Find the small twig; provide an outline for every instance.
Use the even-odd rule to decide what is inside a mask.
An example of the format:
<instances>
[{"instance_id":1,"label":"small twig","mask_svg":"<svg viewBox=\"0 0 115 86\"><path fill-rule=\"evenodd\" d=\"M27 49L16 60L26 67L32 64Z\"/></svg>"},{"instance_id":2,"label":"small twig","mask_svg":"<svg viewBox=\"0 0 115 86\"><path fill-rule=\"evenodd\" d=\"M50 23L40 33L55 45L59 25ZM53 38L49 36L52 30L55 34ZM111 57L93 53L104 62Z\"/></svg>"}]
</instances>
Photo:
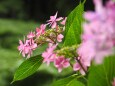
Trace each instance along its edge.
<instances>
[{"instance_id":1,"label":"small twig","mask_svg":"<svg viewBox=\"0 0 115 86\"><path fill-rule=\"evenodd\" d=\"M70 61L70 65L73 69L73 65Z\"/></svg>"},{"instance_id":2,"label":"small twig","mask_svg":"<svg viewBox=\"0 0 115 86\"><path fill-rule=\"evenodd\" d=\"M53 42L54 42L55 45L57 43L49 36L45 36L48 38Z\"/></svg>"},{"instance_id":3,"label":"small twig","mask_svg":"<svg viewBox=\"0 0 115 86\"><path fill-rule=\"evenodd\" d=\"M77 57L77 55L73 52L72 52L75 57L76 60L79 64L85 73L87 73L87 72L83 66L81 62Z\"/></svg>"},{"instance_id":4,"label":"small twig","mask_svg":"<svg viewBox=\"0 0 115 86\"><path fill-rule=\"evenodd\" d=\"M83 66L80 60L76 57L75 58L81 67L86 74L87 72Z\"/></svg>"}]
</instances>

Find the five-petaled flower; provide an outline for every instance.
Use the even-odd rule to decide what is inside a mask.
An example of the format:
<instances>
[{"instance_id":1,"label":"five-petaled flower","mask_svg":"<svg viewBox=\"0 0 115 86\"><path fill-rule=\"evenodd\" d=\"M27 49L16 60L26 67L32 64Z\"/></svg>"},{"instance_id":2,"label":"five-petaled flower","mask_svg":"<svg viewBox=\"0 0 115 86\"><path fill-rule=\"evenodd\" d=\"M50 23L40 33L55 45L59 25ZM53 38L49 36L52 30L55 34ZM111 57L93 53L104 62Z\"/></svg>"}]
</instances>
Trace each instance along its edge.
<instances>
[{"instance_id":1,"label":"five-petaled flower","mask_svg":"<svg viewBox=\"0 0 115 86\"><path fill-rule=\"evenodd\" d=\"M56 12L56 14L54 16L50 16L50 20L46 21L48 22L49 25L50 23L51 28L56 28L57 24L57 22L62 20L64 18L61 17L57 18L57 14L59 12Z\"/></svg>"}]
</instances>

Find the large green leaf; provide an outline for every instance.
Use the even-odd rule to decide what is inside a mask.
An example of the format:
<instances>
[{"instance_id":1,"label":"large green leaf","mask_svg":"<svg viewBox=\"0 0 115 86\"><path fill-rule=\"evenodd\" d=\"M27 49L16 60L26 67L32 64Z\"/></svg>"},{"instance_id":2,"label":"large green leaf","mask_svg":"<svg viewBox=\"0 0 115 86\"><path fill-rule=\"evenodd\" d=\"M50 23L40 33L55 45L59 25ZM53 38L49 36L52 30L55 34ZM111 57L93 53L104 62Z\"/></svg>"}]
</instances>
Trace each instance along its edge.
<instances>
[{"instance_id":1,"label":"large green leaf","mask_svg":"<svg viewBox=\"0 0 115 86\"><path fill-rule=\"evenodd\" d=\"M70 76L70 77L58 80L55 82L54 82L52 86L85 86L85 85L76 79L78 78L74 76Z\"/></svg>"},{"instance_id":2,"label":"large green leaf","mask_svg":"<svg viewBox=\"0 0 115 86\"><path fill-rule=\"evenodd\" d=\"M84 2L79 4L69 15L67 18L67 21L65 27L65 35L64 42L64 46L70 46L75 44L79 44L81 42L80 37L80 36L82 32L82 25L83 19L84 5L85 0L84 1Z\"/></svg>"},{"instance_id":3,"label":"large green leaf","mask_svg":"<svg viewBox=\"0 0 115 86\"><path fill-rule=\"evenodd\" d=\"M29 59L23 62L16 71L14 75L14 77L13 82L19 80L21 80L33 74L34 73L35 73L42 63L42 57L40 56L36 56L32 57Z\"/></svg>"},{"instance_id":4,"label":"large green leaf","mask_svg":"<svg viewBox=\"0 0 115 86\"><path fill-rule=\"evenodd\" d=\"M113 80L113 79L115 76L115 56L111 56L106 58L105 57L104 63L100 65L91 67L88 79L88 86L111 86L111 84Z\"/></svg>"}]
</instances>

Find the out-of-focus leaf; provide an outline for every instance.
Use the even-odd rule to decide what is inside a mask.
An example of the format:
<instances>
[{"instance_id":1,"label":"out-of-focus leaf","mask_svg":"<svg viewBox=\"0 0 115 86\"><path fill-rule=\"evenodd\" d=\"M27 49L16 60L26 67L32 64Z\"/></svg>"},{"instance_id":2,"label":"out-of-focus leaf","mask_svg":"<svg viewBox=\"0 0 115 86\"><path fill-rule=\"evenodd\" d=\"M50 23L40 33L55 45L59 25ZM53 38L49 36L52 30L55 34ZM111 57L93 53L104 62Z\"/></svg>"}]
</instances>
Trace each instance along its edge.
<instances>
[{"instance_id":1,"label":"out-of-focus leaf","mask_svg":"<svg viewBox=\"0 0 115 86\"><path fill-rule=\"evenodd\" d=\"M53 86L85 86L82 82L78 81L76 76L70 76L70 77L58 80L51 85Z\"/></svg>"},{"instance_id":2,"label":"out-of-focus leaf","mask_svg":"<svg viewBox=\"0 0 115 86\"><path fill-rule=\"evenodd\" d=\"M91 67L88 79L88 86L111 86L111 84L113 80L113 79L115 76L115 56L112 56L105 58L104 63L100 65L94 66Z\"/></svg>"}]
</instances>

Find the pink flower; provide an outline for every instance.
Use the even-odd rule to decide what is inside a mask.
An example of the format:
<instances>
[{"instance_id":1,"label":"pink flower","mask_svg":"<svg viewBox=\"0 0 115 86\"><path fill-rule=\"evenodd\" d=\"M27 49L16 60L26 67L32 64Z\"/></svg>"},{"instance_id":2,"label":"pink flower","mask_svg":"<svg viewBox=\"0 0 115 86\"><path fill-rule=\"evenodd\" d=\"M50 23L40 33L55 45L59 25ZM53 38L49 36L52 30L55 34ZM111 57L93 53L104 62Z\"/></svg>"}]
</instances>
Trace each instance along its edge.
<instances>
[{"instance_id":1,"label":"pink flower","mask_svg":"<svg viewBox=\"0 0 115 86\"><path fill-rule=\"evenodd\" d=\"M80 45L80 47L77 49L77 53L78 53L79 57L77 58L80 61L81 64L80 65L78 61L76 61L76 63L73 65L73 69L74 71L80 71L80 72L82 75L85 75L85 71L87 71L88 66L89 67L91 65L91 62L96 53L95 52L93 43L89 41L85 41ZM82 68L82 67L84 67ZM83 68L85 68L83 69ZM86 70L84 71L84 70ZM81 65L82 65L82 66Z\"/></svg>"},{"instance_id":2,"label":"pink flower","mask_svg":"<svg viewBox=\"0 0 115 86\"><path fill-rule=\"evenodd\" d=\"M18 47L19 52L20 50L20 54L21 52L24 58L26 54L28 54L28 58L32 52L31 51L30 47L28 45L28 41L27 39L25 43L23 43L20 39L19 43L20 45Z\"/></svg>"},{"instance_id":3,"label":"pink flower","mask_svg":"<svg viewBox=\"0 0 115 86\"><path fill-rule=\"evenodd\" d=\"M57 45L53 45L49 44L49 46L46 50L46 51L42 53L42 57L44 58L43 63L46 63L48 66L50 63L51 62L55 59L53 58L56 58L56 55L53 53L55 52L53 52Z\"/></svg>"},{"instance_id":4,"label":"pink flower","mask_svg":"<svg viewBox=\"0 0 115 86\"><path fill-rule=\"evenodd\" d=\"M47 25L43 24L39 27L41 28L36 28L36 34L38 38L41 34L44 34L46 26Z\"/></svg>"},{"instance_id":5,"label":"pink flower","mask_svg":"<svg viewBox=\"0 0 115 86\"><path fill-rule=\"evenodd\" d=\"M31 39L35 37L35 33L34 32L30 32L27 36L28 39Z\"/></svg>"},{"instance_id":6,"label":"pink flower","mask_svg":"<svg viewBox=\"0 0 115 86\"><path fill-rule=\"evenodd\" d=\"M115 86L115 77L112 83L112 86Z\"/></svg>"},{"instance_id":7,"label":"pink flower","mask_svg":"<svg viewBox=\"0 0 115 86\"><path fill-rule=\"evenodd\" d=\"M95 9L98 14L101 15L102 15L105 10L105 8L103 6L102 0L93 0L95 5Z\"/></svg>"},{"instance_id":8,"label":"pink flower","mask_svg":"<svg viewBox=\"0 0 115 86\"><path fill-rule=\"evenodd\" d=\"M63 21L60 23L63 25L65 25L67 18L66 16Z\"/></svg>"},{"instance_id":9,"label":"pink flower","mask_svg":"<svg viewBox=\"0 0 115 86\"><path fill-rule=\"evenodd\" d=\"M29 41L29 45L33 51L34 50L37 48L37 44L35 43L33 39L30 39Z\"/></svg>"},{"instance_id":10,"label":"pink flower","mask_svg":"<svg viewBox=\"0 0 115 86\"><path fill-rule=\"evenodd\" d=\"M56 28L57 24L57 21L59 21L63 19L62 17L57 18L57 14L59 12L56 12L56 14L54 16L50 16L50 20L48 20L48 24L50 24L51 28Z\"/></svg>"},{"instance_id":11,"label":"pink flower","mask_svg":"<svg viewBox=\"0 0 115 86\"><path fill-rule=\"evenodd\" d=\"M24 45L22 41L20 40L19 39L19 42L20 46L19 44L18 49L20 52L21 53L23 51L24 47Z\"/></svg>"},{"instance_id":12,"label":"pink flower","mask_svg":"<svg viewBox=\"0 0 115 86\"><path fill-rule=\"evenodd\" d=\"M73 69L74 71L80 71L81 74L83 75L85 75L85 72L87 71L87 67L89 67L91 63L91 60L87 59L87 58L84 59L83 57L79 57L77 58L79 60L79 62L78 61L73 65ZM80 63L79 63L80 62ZM82 65L82 66L81 66Z\"/></svg>"},{"instance_id":13,"label":"pink flower","mask_svg":"<svg viewBox=\"0 0 115 86\"><path fill-rule=\"evenodd\" d=\"M64 36L61 34L60 33L57 37L57 41L60 42L62 42L62 40Z\"/></svg>"},{"instance_id":14,"label":"pink flower","mask_svg":"<svg viewBox=\"0 0 115 86\"><path fill-rule=\"evenodd\" d=\"M83 75L85 75L85 72L82 68L79 63L75 63L73 66L73 70L76 71L81 71L79 72ZM86 71L87 67L85 66L83 66L85 69Z\"/></svg>"},{"instance_id":15,"label":"pink flower","mask_svg":"<svg viewBox=\"0 0 115 86\"><path fill-rule=\"evenodd\" d=\"M95 55L96 53L95 52L93 43L89 41L85 41L87 42L83 42L77 50L78 55L81 57L80 61L81 59L83 63L84 61L84 65L89 66L90 66L91 61Z\"/></svg>"},{"instance_id":16,"label":"pink flower","mask_svg":"<svg viewBox=\"0 0 115 86\"><path fill-rule=\"evenodd\" d=\"M81 54L80 55L82 54L83 58L89 58L94 59L94 61L98 64L102 63L102 62L104 58L105 57L109 55L114 54L113 48L115 47L115 3L111 1L108 1L106 5L107 6L103 6L102 4L102 0L94 0L95 6L95 10L97 11L93 12L86 12L84 16L85 18L88 22L86 22L83 24L83 28L84 32L82 36L83 42L81 46L79 47L83 48L85 43L86 48L85 46L85 48L81 50ZM86 57L85 55L86 52ZM90 54L91 53L93 54Z\"/></svg>"},{"instance_id":17,"label":"pink flower","mask_svg":"<svg viewBox=\"0 0 115 86\"><path fill-rule=\"evenodd\" d=\"M27 58L28 58L32 55L33 49L34 51L37 47L37 44L33 42L35 41L32 39L28 40L26 40L24 44L20 39L19 42L20 46L19 44L18 49L20 52L20 54L21 52L24 58L27 54Z\"/></svg>"},{"instance_id":18,"label":"pink flower","mask_svg":"<svg viewBox=\"0 0 115 86\"><path fill-rule=\"evenodd\" d=\"M70 66L69 59L66 59L62 56L58 57L57 57L54 62L55 67L58 68L58 72L61 72L63 68L66 68Z\"/></svg>"}]
</instances>

